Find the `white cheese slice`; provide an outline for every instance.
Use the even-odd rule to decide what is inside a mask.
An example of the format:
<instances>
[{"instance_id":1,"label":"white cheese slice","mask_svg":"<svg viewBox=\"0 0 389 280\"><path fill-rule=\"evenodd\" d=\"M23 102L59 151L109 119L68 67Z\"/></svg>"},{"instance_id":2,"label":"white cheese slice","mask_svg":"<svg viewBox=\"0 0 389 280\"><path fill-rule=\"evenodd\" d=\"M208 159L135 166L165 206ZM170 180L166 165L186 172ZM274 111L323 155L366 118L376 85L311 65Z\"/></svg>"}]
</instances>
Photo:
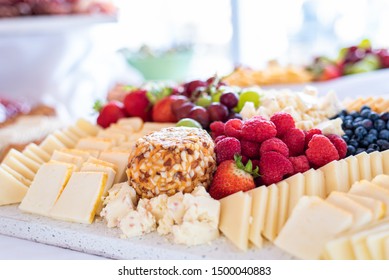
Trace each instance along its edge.
<instances>
[{"instance_id":1,"label":"white cheese slice","mask_svg":"<svg viewBox=\"0 0 389 280\"><path fill-rule=\"evenodd\" d=\"M266 210L265 222L264 227L262 233L263 236L269 240L272 241L274 240L277 234L278 219L279 201L279 191L278 187L274 184L267 186L268 190L268 200Z\"/></svg>"},{"instance_id":2,"label":"white cheese slice","mask_svg":"<svg viewBox=\"0 0 389 280\"><path fill-rule=\"evenodd\" d=\"M371 163L371 177L373 178L377 176L378 175L383 174L383 162L382 155L380 152L376 151L369 154Z\"/></svg>"},{"instance_id":3,"label":"white cheese slice","mask_svg":"<svg viewBox=\"0 0 389 280\"><path fill-rule=\"evenodd\" d=\"M21 202L23 198L28 190L29 189L25 185L15 178L1 167L0 168L0 206L2 205L6 205L13 204Z\"/></svg>"},{"instance_id":4,"label":"white cheese slice","mask_svg":"<svg viewBox=\"0 0 389 280\"><path fill-rule=\"evenodd\" d=\"M78 128L86 133L91 136L96 136L102 129L98 126L93 124L87 120L82 118L81 118L77 120L76 125Z\"/></svg>"},{"instance_id":5,"label":"white cheese slice","mask_svg":"<svg viewBox=\"0 0 389 280\"><path fill-rule=\"evenodd\" d=\"M21 162L13 156L12 156L5 159L4 159L3 163L7 164L8 166L16 171L22 175L26 178L31 181L34 179L35 173L32 171L26 166Z\"/></svg>"},{"instance_id":6,"label":"white cheese slice","mask_svg":"<svg viewBox=\"0 0 389 280\"><path fill-rule=\"evenodd\" d=\"M116 173L117 171L117 166L114 164L110 162L99 159L95 157L90 156L87 160L86 163L90 163L99 165L106 166L112 168Z\"/></svg>"},{"instance_id":7,"label":"white cheese slice","mask_svg":"<svg viewBox=\"0 0 389 280\"><path fill-rule=\"evenodd\" d=\"M22 151L23 155L24 155L30 159L38 163L38 164L42 164L46 162L43 160L38 156L30 150L29 149L25 149Z\"/></svg>"},{"instance_id":8,"label":"white cheese slice","mask_svg":"<svg viewBox=\"0 0 389 280\"><path fill-rule=\"evenodd\" d=\"M329 241L326 245L324 254L326 259L339 260L354 260L356 259L351 243L349 236L345 236Z\"/></svg>"},{"instance_id":9,"label":"white cheese slice","mask_svg":"<svg viewBox=\"0 0 389 280\"><path fill-rule=\"evenodd\" d=\"M77 140L75 140L72 138L66 135L66 134L59 130L57 130L52 133L52 134L63 144L68 148L74 148L77 142Z\"/></svg>"},{"instance_id":10,"label":"white cheese slice","mask_svg":"<svg viewBox=\"0 0 389 280\"><path fill-rule=\"evenodd\" d=\"M335 191L330 194L326 200L328 202L335 206L336 206L352 214L353 216L353 223L350 229L355 229L360 228L365 225L373 221L373 212L368 208L356 202L347 196L345 193Z\"/></svg>"},{"instance_id":11,"label":"white cheese slice","mask_svg":"<svg viewBox=\"0 0 389 280\"><path fill-rule=\"evenodd\" d=\"M83 158L84 161L87 161L89 157L94 156L92 157L96 157L99 155L99 151L93 150L87 150L69 149L64 149L60 150L60 151L67 154L72 155L78 156Z\"/></svg>"},{"instance_id":12,"label":"white cheese slice","mask_svg":"<svg viewBox=\"0 0 389 280\"><path fill-rule=\"evenodd\" d=\"M34 143L31 143L26 146L25 150L29 150L30 151L41 159L45 162L49 161L50 158L50 154L49 154L40 147Z\"/></svg>"},{"instance_id":13,"label":"white cheese slice","mask_svg":"<svg viewBox=\"0 0 389 280\"><path fill-rule=\"evenodd\" d=\"M128 126L132 128L134 132L140 131L142 129L143 125L143 121L141 118L137 117L132 117L130 118L123 118L118 120L117 124L123 126L128 127Z\"/></svg>"},{"instance_id":14,"label":"white cheese slice","mask_svg":"<svg viewBox=\"0 0 389 280\"><path fill-rule=\"evenodd\" d=\"M33 160L32 160L20 152L15 149L11 148L13 149L10 149L3 161L4 162L6 163L8 158L11 157L13 157L20 161L23 164L33 172L36 173L40 167L40 164Z\"/></svg>"},{"instance_id":15,"label":"white cheese slice","mask_svg":"<svg viewBox=\"0 0 389 280\"><path fill-rule=\"evenodd\" d=\"M349 190L348 189L347 186L344 186L344 181L342 171L343 173L344 169L342 165L343 164L338 161L333 161L318 169L322 171L323 171L325 179L325 184L326 196L327 196L333 191L341 191L345 192Z\"/></svg>"},{"instance_id":16,"label":"white cheese slice","mask_svg":"<svg viewBox=\"0 0 389 280\"><path fill-rule=\"evenodd\" d=\"M117 167L117 172L114 183L124 182L127 178L126 173L127 165L128 163L129 153L121 152L108 151L104 151L100 153L99 159L102 160L109 162L116 165Z\"/></svg>"},{"instance_id":17,"label":"white cheese slice","mask_svg":"<svg viewBox=\"0 0 389 280\"><path fill-rule=\"evenodd\" d=\"M105 138L112 139L115 141L114 146L120 145L121 143L126 141L127 139L126 135L112 132L104 130L101 130L97 135L96 137L101 138Z\"/></svg>"},{"instance_id":18,"label":"white cheese slice","mask_svg":"<svg viewBox=\"0 0 389 280\"><path fill-rule=\"evenodd\" d=\"M386 238L384 243L385 245L384 249L385 251L385 259L388 260L389 260L389 238Z\"/></svg>"},{"instance_id":19,"label":"white cheese slice","mask_svg":"<svg viewBox=\"0 0 389 280\"><path fill-rule=\"evenodd\" d=\"M353 219L351 214L339 208L334 206L318 197L314 196L310 197L302 197L299 201L290 217L274 242L278 247L295 256L302 259L319 259L324 249L327 242L332 239L338 234L350 228L352 224Z\"/></svg>"},{"instance_id":20,"label":"white cheese slice","mask_svg":"<svg viewBox=\"0 0 389 280\"><path fill-rule=\"evenodd\" d=\"M73 165L62 163L58 164L50 163L45 163L38 171L25 197L18 208L25 212L47 216L55 203L60 196L68 181L73 171Z\"/></svg>"},{"instance_id":21,"label":"white cheese slice","mask_svg":"<svg viewBox=\"0 0 389 280\"><path fill-rule=\"evenodd\" d=\"M346 192L349 190L352 184L349 179L349 171L348 162L347 162L343 159L341 160L339 160L340 165L342 169L342 183L343 187L338 191Z\"/></svg>"},{"instance_id":22,"label":"white cheese slice","mask_svg":"<svg viewBox=\"0 0 389 280\"><path fill-rule=\"evenodd\" d=\"M385 239L389 237L389 229L382 232L372 234L366 237L366 245L368 249L370 255L372 259L377 260L381 260L385 259Z\"/></svg>"},{"instance_id":23,"label":"white cheese slice","mask_svg":"<svg viewBox=\"0 0 389 280\"><path fill-rule=\"evenodd\" d=\"M220 217L219 228L222 233L235 245L240 249L244 251L248 250L249 232L250 222L252 203L252 199L250 195L242 192L239 192L232 195L226 197L220 200Z\"/></svg>"},{"instance_id":24,"label":"white cheese slice","mask_svg":"<svg viewBox=\"0 0 389 280\"><path fill-rule=\"evenodd\" d=\"M84 162L84 160L82 157L73 155L59 151L55 150L51 158L51 160L57 161L60 162L74 164L76 168L75 167L75 171L81 170L80 169L81 167Z\"/></svg>"},{"instance_id":25,"label":"white cheese slice","mask_svg":"<svg viewBox=\"0 0 389 280\"><path fill-rule=\"evenodd\" d=\"M125 141L127 142L122 142L119 146L111 148L111 151L120 152L124 152L128 154L130 154L133 148L135 147L136 141Z\"/></svg>"},{"instance_id":26,"label":"white cheese slice","mask_svg":"<svg viewBox=\"0 0 389 280\"><path fill-rule=\"evenodd\" d=\"M66 146L62 143L53 135L48 135L41 143L39 146L46 152L51 155L55 150L60 150L64 148L66 148Z\"/></svg>"},{"instance_id":27,"label":"white cheese slice","mask_svg":"<svg viewBox=\"0 0 389 280\"><path fill-rule=\"evenodd\" d=\"M360 180L366 180L370 181L372 179L371 168L371 163L369 154L366 153L366 151L355 156L357 158L359 167Z\"/></svg>"},{"instance_id":28,"label":"white cheese slice","mask_svg":"<svg viewBox=\"0 0 389 280\"><path fill-rule=\"evenodd\" d=\"M22 175L18 172L15 170L9 167L7 164L3 163L0 166L2 168L11 175L25 186L28 187L31 185L31 180L29 180Z\"/></svg>"},{"instance_id":29,"label":"white cheese slice","mask_svg":"<svg viewBox=\"0 0 389 280\"><path fill-rule=\"evenodd\" d=\"M146 122L143 124L142 133L147 133L161 130L163 128L174 127L177 125L174 123L162 123L150 122Z\"/></svg>"},{"instance_id":30,"label":"white cheese slice","mask_svg":"<svg viewBox=\"0 0 389 280\"><path fill-rule=\"evenodd\" d=\"M267 204L268 198L268 190L266 186L262 186L247 192L252 198L252 202L251 217L252 221L250 225L249 234L249 241L257 247L260 248L263 246L263 239L261 233L264 227L266 211Z\"/></svg>"},{"instance_id":31,"label":"white cheese slice","mask_svg":"<svg viewBox=\"0 0 389 280\"><path fill-rule=\"evenodd\" d=\"M66 128L62 130L63 134L65 135L69 138L76 142L81 138L82 138L81 136L71 131L69 128Z\"/></svg>"},{"instance_id":32,"label":"white cheese slice","mask_svg":"<svg viewBox=\"0 0 389 280\"><path fill-rule=\"evenodd\" d=\"M377 176L372 180L372 183L381 187L384 188L389 191L389 175L386 175L382 174Z\"/></svg>"},{"instance_id":33,"label":"white cheese slice","mask_svg":"<svg viewBox=\"0 0 389 280\"><path fill-rule=\"evenodd\" d=\"M79 137L80 138L78 139L83 138L91 136L86 132L80 128L75 125L71 125L66 129L72 133Z\"/></svg>"},{"instance_id":34,"label":"white cheese slice","mask_svg":"<svg viewBox=\"0 0 389 280\"><path fill-rule=\"evenodd\" d=\"M324 173L320 170L310 169L303 174L305 178L305 195L310 196L318 196L322 198L326 198Z\"/></svg>"},{"instance_id":35,"label":"white cheese slice","mask_svg":"<svg viewBox=\"0 0 389 280\"><path fill-rule=\"evenodd\" d=\"M289 194L288 211L287 216L288 218L291 214L295 206L301 197L304 196L305 192L305 178L303 174L302 173L298 173L290 177L285 180L288 183L289 187Z\"/></svg>"},{"instance_id":36,"label":"white cheese slice","mask_svg":"<svg viewBox=\"0 0 389 280\"><path fill-rule=\"evenodd\" d=\"M349 182L350 186L354 183L360 180L359 171L359 166L357 158L354 156L350 156L345 159L348 165L348 170Z\"/></svg>"},{"instance_id":37,"label":"white cheese slice","mask_svg":"<svg viewBox=\"0 0 389 280\"><path fill-rule=\"evenodd\" d=\"M116 124L112 124L109 128L105 129L105 131L111 133L115 133L125 135L126 139L128 140L134 133L132 128L131 127L127 127Z\"/></svg>"},{"instance_id":38,"label":"white cheese slice","mask_svg":"<svg viewBox=\"0 0 389 280\"><path fill-rule=\"evenodd\" d=\"M389 150L388 150L381 152L381 153L383 161L383 173L385 174L389 174Z\"/></svg>"},{"instance_id":39,"label":"white cheese slice","mask_svg":"<svg viewBox=\"0 0 389 280\"><path fill-rule=\"evenodd\" d=\"M78 142L75 148L81 150L95 150L102 151L107 150L114 146L115 142L114 140L105 138L87 137L85 138L81 138Z\"/></svg>"},{"instance_id":40,"label":"white cheese slice","mask_svg":"<svg viewBox=\"0 0 389 280\"><path fill-rule=\"evenodd\" d=\"M93 222L97 207L101 201L107 178L107 174L103 172L74 172L61 195L53 207L50 212L50 216L57 219L73 222L84 223L89 224Z\"/></svg>"},{"instance_id":41,"label":"white cheese slice","mask_svg":"<svg viewBox=\"0 0 389 280\"><path fill-rule=\"evenodd\" d=\"M385 212L385 205L382 201L369 197L362 196L349 193L346 193L346 196L358 203L368 208L372 211L373 215L373 219L376 220L380 219L384 216Z\"/></svg>"},{"instance_id":42,"label":"white cheese slice","mask_svg":"<svg viewBox=\"0 0 389 280\"><path fill-rule=\"evenodd\" d=\"M278 201L279 199L278 206L278 219L277 229L276 233L278 234L284 225L287 219L288 212L289 208L288 209L289 203L289 188L290 188L287 182L286 181L282 181L276 184L278 188Z\"/></svg>"},{"instance_id":43,"label":"white cheese slice","mask_svg":"<svg viewBox=\"0 0 389 280\"><path fill-rule=\"evenodd\" d=\"M115 170L111 167L98 164L96 164L89 162L85 162L82 166L80 170L80 171L89 172L102 172L107 173L106 185L104 186L103 195L104 197L108 192L108 191L113 185L113 184L116 174Z\"/></svg>"}]
</instances>

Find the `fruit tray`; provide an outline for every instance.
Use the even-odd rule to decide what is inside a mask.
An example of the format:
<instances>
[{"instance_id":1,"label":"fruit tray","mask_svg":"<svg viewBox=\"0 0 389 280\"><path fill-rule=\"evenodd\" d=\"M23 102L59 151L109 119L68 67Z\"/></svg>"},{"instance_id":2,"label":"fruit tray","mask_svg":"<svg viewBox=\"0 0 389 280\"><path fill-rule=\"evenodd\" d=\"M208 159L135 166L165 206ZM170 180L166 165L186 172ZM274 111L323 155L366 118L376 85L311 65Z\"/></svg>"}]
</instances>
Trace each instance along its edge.
<instances>
[{"instance_id":1,"label":"fruit tray","mask_svg":"<svg viewBox=\"0 0 389 280\"><path fill-rule=\"evenodd\" d=\"M261 249L251 249L246 252L239 251L228 241L223 236L212 243L193 247L189 247L170 243L165 237L162 237L155 233L147 234L143 236L129 239L121 239L119 230L107 228L103 222L98 220L94 223L89 225L57 221L44 217L22 213L16 205L4 206L0 208L0 234L55 246L114 259L279 259L288 260L294 258L271 244L267 244Z\"/></svg>"}]
</instances>

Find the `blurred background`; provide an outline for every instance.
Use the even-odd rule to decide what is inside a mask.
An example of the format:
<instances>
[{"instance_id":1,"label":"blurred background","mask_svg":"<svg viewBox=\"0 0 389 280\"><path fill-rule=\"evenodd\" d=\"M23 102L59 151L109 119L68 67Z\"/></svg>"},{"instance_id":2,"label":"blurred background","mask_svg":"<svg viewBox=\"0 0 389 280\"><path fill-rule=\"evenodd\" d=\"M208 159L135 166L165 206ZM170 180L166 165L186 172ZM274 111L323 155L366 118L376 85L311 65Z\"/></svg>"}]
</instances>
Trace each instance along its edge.
<instances>
[{"instance_id":1,"label":"blurred background","mask_svg":"<svg viewBox=\"0 0 389 280\"><path fill-rule=\"evenodd\" d=\"M71 117L91 114L93 100L104 99L108 91L117 84L139 84L148 79L181 81L210 77L216 73L223 76L231 73L237 65L256 69L265 68L269 60L277 60L280 65L294 64L304 67L310 64L316 56L337 57L341 48L355 45L367 37L376 49L389 47L389 0L276 0L272 1L258 0L185 0L167 0L163 1L151 0L82 1L74 0L0 0L0 82L0 98L26 100L32 104L43 103L55 106L58 111ZM38 3L39 9L31 9L31 3Z\"/></svg>"}]
</instances>

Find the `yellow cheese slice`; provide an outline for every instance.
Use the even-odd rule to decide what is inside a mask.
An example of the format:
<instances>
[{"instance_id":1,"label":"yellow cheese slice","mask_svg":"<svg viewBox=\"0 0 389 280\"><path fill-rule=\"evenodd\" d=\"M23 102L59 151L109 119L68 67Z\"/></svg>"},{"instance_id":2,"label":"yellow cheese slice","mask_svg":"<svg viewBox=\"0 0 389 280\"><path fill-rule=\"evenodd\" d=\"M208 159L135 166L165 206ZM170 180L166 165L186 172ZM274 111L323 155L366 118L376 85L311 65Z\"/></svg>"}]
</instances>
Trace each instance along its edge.
<instances>
[{"instance_id":1,"label":"yellow cheese slice","mask_svg":"<svg viewBox=\"0 0 389 280\"><path fill-rule=\"evenodd\" d=\"M305 178L305 194L308 196L318 196L322 198L326 198L324 173L320 170L319 169L315 170L314 169L310 169L303 174Z\"/></svg>"},{"instance_id":2,"label":"yellow cheese slice","mask_svg":"<svg viewBox=\"0 0 389 280\"><path fill-rule=\"evenodd\" d=\"M46 152L51 155L54 151L55 150L60 150L67 147L62 143L53 135L48 135L41 143L39 146Z\"/></svg>"},{"instance_id":3,"label":"yellow cheese slice","mask_svg":"<svg viewBox=\"0 0 389 280\"><path fill-rule=\"evenodd\" d=\"M37 161L32 160L20 152L12 148L13 149L10 149L3 161L6 162L7 162L8 157L13 157L20 161L23 164L33 172L36 173L40 167L42 165L36 162Z\"/></svg>"},{"instance_id":4,"label":"yellow cheese slice","mask_svg":"<svg viewBox=\"0 0 389 280\"><path fill-rule=\"evenodd\" d=\"M121 143L126 141L127 138L126 135L112 132L104 130L101 130L97 135L98 138L105 138L112 139L115 141L114 145L116 146L121 144Z\"/></svg>"},{"instance_id":5,"label":"yellow cheese slice","mask_svg":"<svg viewBox=\"0 0 389 280\"><path fill-rule=\"evenodd\" d=\"M96 136L102 129L98 126L93 124L87 120L82 118L79 118L76 123L76 127L88 134L90 136Z\"/></svg>"},{"instance_id":6,"label":"yellow cheese slice","mask_svg":"<svg viewBox=\"0 0 389 280\"><path fill-rule=\"evenodd\" d=\"M384 216L385 212L385 205L382 201L369 197L347 193L345 195L356 202L368 208L372 211L373 215L373 219L376 220L380 219Z\"/></svg>"},{"instance_id":7,"label":"yellow cheese slice","mask_svg":"<svg viewBox=\"0 0 389 280\"><path fill-rule=\"evenodd\" d=\"M114 182L115 184L121 182L123 182L127 180L126 171L128 162L129 154L130 153L122 152L108 151L104 151L100 153L99 159L116 165L117 167L117 173Z\"/></svg>"},{"instance_id":8,"label":"yellow cheese slice","mask_svg":"<svg viewBox=\"0 0 389 280\"><path fill-rule=\"evenodd\" d=\"M50 216L57 219L73 222L84 223L89 224L93 222L98 204L100 203L106 182L107 174L103 172L74 172L61 195L53 207L50 212Z\"/></svg>"},{"instance_id":9,"label":"yellow cheese slice","mask_svg":"<svg viewBox=\"0 0 389 280\"><path fill-rule=\"evenodd\" d=\"M82 166L80 170L81 171L88 172L103 172L107 173L106 185L104 186L103 195L103 196L107 194L108 191L113 185L114 180L116 175L116 171L112 168L111 167L93 163L89 162L85 162Z\"/></svg>"},{"instance_id":10,"label":"yellow cheese slice","mask_svg":"<svg viewBox=\"0 0 389 280\"><path fill-rule=\"evenodd\" d=\"M374 184L370 182L365 180L361 180L361 181L354 183L350 190L350 193L373 198L382 201L385 205L385 215L388 216L389 214L389 191Z\"/></svg>"},{"instance_id":11,"label":"yellow cheese slice","mask_svg":"<svg viewBox=\"0 0 389 280\"><path fill-rule=\"evenodd\" d=\"M277 234L278 219L279 199L279 191L278 187L274 184L271 184L273 185L268 186L268 198L266 210L265 222L264 227L262 233L263 236L269 240L272 241L274 240Z\"/></svg>"},{"instance_id":12,"label":"yellow cheese slice","mask_svg":"<svg viewBox=\"0 0 389 280\"><path fill-rule=\"evenodd\" d=\"M372 180L372 183L377 185L383 188L384 188L389 191L389 175L386 175L382 174L377 176Z\"/></svg>"},{"instance_id":13,"label":"yellow cheese slice","mask_svg":"<svg viewBox=\"0 0 389 280\"><path fill-rule=\"evenodd\" d=\"M382 155L380 152L376 151L369 154L371 163L371 177L373 178L377 176L378 175L383 174L383 162Z\"/></svg>"},{"instance_id":14,"label":"yellow cheese slice","mask_svg":"<svg viewBox=\"0 0 389 280\"><path fill-rule=\"evenodd\" d=\"M68 136L63 132L59 130L57 130L52 133L60 142L66 146L66 148L74 148L77 142L77 140L75 140L72 138Z\"/></svg>"},{"instance_id":15,"label":"yellow cheese slice","mask_svg":"<svg viewBox=\"0 0 389 280\"><path fill-rule=\"evenodd\" d=\"M305 196L300 199L292 214L274 242L278 247L295 256L302 259L319 259L325 247L326 243L342 232L350 228L352 224L353 219L351 214L325 201L318 197L314 196L309 197Z\"/></svg>"},{"instance_id":16,"label":"yellow cheese slice","mask_svg":"<svg viewBox=\"0 0 389 280\"><path fill-rule=\"evenodd\" d=\"M305 178L303 174L299 173L298 173L294 175L285 180L288 183L289 187L289 194L288 211L287 216L288 218L291 214L295 206L301 197L304 196L305 192Z\"/></svg>"},{"instance_id":17,"label":"yellow cheese slice","mask_svg":"<svg viewBox=\"0 0 389 280\"><path fill-rule=\"evenodd\" d=\"M95 150L102 151L107 150L113 146L114 146L115 142L114 140L105 138L88 137L86 138L81 138L78 142L75 148L81 150Z\"/></svg>"},{"instance_id":18,"label":"yellow cheese slice","mask_svg":"<svg viewBox=\"0 0 389 280\"><path fill-rule=\"evenodd\" d=\"M55 150L51 158L51 160L57 161L60 162L74 164L75 166L75 170L73 171L77 171L80 170L81 167L84 162L84 160L83 158L79 156L73 155L59 151Z\"/></svg>"},{"instance_id":19,"label":"yellow cheese slice","mask_svg":"<svg viewBox=\"0 0 389 280\"><path fill-rule=\"evenodd\" d=\"M47 216L55 203L60 196L72 173L73 169L73 165L62 163L54 164L56 163L45 163L38 171L25 197L18 208L25 212Z\"/></svg>"},{"instance_id":20,"label":"yellow cheese slice","mask_svg":"<svg viewBox=\"0 0 389 280\"><path fill-rule=\"evenodd\" d=\"M3 163L4 163L22 175L26 178L31 181L34 179L35 173L32 171L26 166L21 162L13 156L12 156L5 159L4 159Z\"/></svg>"},{"instance_id":21,"label":"yellow cheese slice","mask_svg":"<svg viewBox=\"0 0 389 280\"><path fill-rule=\"evenodd\" d=\"M372 179L371 168L371 163L369 154L366 153L366 151L355 156L357 158L359 167L360 180L366 180L370 181Z\"/></svg>"},{"instance_id":22,"label":"yellow cheese slice","mask_svg":"<svg viewBox=\"0 0 389 280\"><path fill-rule=\"evenodd\" d=\"M123 126L127 127L131 127L132 128L134 132L140 131L142 129L143 125L143 121L141 118L137 117L132 117L130 118L123 118L118 120L117 124Z\"/></svg>"},{"instance_id":23,"label":"yellow cheese slice","mask_svg":"<svg viewBox=\"0 0 389 280\"><path fill-rule=\"evenodd\" d=\"M22 175L18 172L15 170L9 167L7 164L3 163L0 166L2 168L11 175L25 186L28 187L31 185L31 180L29 180Z\"/></svg>"},{"instance_id":24,"label":"yellow cheese slice","mask_svg":"<svg viewBox=\"0 0 389 280\"><path fill-rule=\"evenodd\" d=\"M365 225L373 221L373 212L368 208L356 202L347 196L345 193L335 191L330 194L326 200L328 202L335 206L336 206L352 214L353 216L353 223L350 229L355 229L360 228Z\"/></svg>"},{"instance_id":25,"label":"yellow cheese slice","mask_svg":"<svg viewBox=\"0 0 389 280\"><path fill-rule=\"evenodd\" d=\"M378 233L372 234L366 237L366 245L368 249L370 255L372 259L377 260L381 260L385 259L385 239L389 237L389 229Z\"/></svg>"},{"instance_id":26,"label":"yellow cheese slice","mask_svg":"<svg viewBox=\"0 0 389 280\"><path fill-rule=\"evenodd\" d=\"M344 181L343 177L344 167L341 162L337 161L333 161L318 169L322 171L323 171L325 179L325 186L326 196L327 196L333 191L341 191L345 192L348 191L348 187L344 185Z\"/></svg>"},{"instance_id":27,"label":"yellow cheese slice","mask_svg":"<svg viewBox=\"0 0 389 280\"><path fill-rule=\"evenodd\" d=\"M252 199L250 195L242 192L239 192L232 195L226 197L220 200L220 217L219 228L222 233L235 245L241 250L246 251L248 248L249 232L251 213L252 203Z\"/></svg>"},{"instance_id":28,"label":"yellow cheese slice","mask_svg":"<svg viewBox=\"0 0 389 280\"><path fill-rule=\"evenodd\" d=\"M28 187L27 187L22 183L15 178L1 167L0 168L0 206L2 205L6 205L13 204L21 202L23 198L28 190Z\"/></svg>"},{"instance_id":29,"label":"yellow cheese slice","mask_svg":"<svg viewBox=\"0 0 389 280\"><path fill-rule=\"evenodd\" d=\"M29 150L30 152L34 154L40 158L45 162L49 161L50 159L50 154L49 154L40 147L34 143L31 143L26 146L25 150Z\"/></svg>"},{"instance_id":30,"label":"yellow cheese slice","mask_svg":"<svg viewBox=\"0 0 389 280\"><path fill-rule=\"evenodd\" d=\"M289 208L289 187L288 183L284 180L276 184L276 185L278 189L278 220L277 229L276 233L278 234L284 225L287 219L288 212Z\"/></svg>"},{"instance_id":31,"label":"yellow cheese slice","mask_svg":"<svg viewBox=\"0 0 389 280\"><path fill-rule=\"evenodd\" d=\"M346 161L348 166L348 170L349 182L350 186L354 183L360 180L359 171L359 166L357 158L354 156L350 156L345 159L345 163Z\"/></svg>"},{"instance_id":32,"label":"yellow cheese slice","mask_svg":"<svg viewBox=\"0 0 389 280\"><path fill-rule=\"evenodd\" d=\"M249 232L249 241L257 247L260 248L263 246L263 239L261 233L264 227L266 211L267 204L268 198L268 190L266 186L262 186L247 192L252 198L252 202L251 215L252 221L250 225Z\"/></svg>"},{"instance_id":33,"label":"yellow cheese slice","mask_svg":"<svg viewBox=\"0 0 389 280\"><path fill-rule=\"evenodd\" d=\"M383 168L384 174L389 174L389 150L388 150L381 152L381 153L383 161Z\"/></svg>"}]
</instances>

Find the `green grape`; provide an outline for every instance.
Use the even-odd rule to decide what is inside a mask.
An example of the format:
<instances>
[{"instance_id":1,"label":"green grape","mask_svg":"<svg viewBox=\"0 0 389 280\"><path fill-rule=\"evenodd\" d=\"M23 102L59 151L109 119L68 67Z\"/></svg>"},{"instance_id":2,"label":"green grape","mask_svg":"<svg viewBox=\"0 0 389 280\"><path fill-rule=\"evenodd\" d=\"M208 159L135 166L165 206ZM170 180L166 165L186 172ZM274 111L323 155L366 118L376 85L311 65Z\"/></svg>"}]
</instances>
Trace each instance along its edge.
<instances>
[{"instance_id":1,"label":"green grape","mask_svg":"<svg viewBox=\"0 0 389 280\"><path fill-rule=\"evenodd\" d=\"M211 96L205 95L207 96L202 96L196 100L198 101L194 102L197 104L195 105L201 106L206 108L207 107L212 103L212 99Z\"/></svg>"},{"instance_id":2,"label":"green grape","mask_svg":"<svg viewBox=\"0 0 389 280\"><path fill-rule=\"evenodd\" d=\"M220 102L220 98L222 94L222 92L220 91L217 92L212 95L212 102Z\"/></svg>"},{"instance_id":3,"label":"green grape","mask_svg":"<svg viewBox=\"0 0 389 280\"><path fill-rule=\"evenodd\" d=\"M260 103L260 97L261 97L259 93L255 91L247 91L240 94L238 103L237 107L237 111L240 112L246 102L253 102L256 108L258 108Z\"/></svg>"},{"instance_id":4,"label":"green grape","mask_svg":"<svg viewBox=\"0 0 389 280\"><path fill-rule=\"evenodd\" d=\"M181 119L178 123L177 121L176 127L182 127L180 126L189 127L199 128L201 129L202 127L200 123L193 119L189 118L183 118L185 119Z\"/></svg>"},{"instance_id":5,"label":"green grape","mask_svg":"<svg viewBox=\"0 0 389 280\"><path fill-rule=\"evenodd\" d=\"M371 43L369 39L364 39L359 43L358 48L367 49L371 49Z\"/></svg>"}]
</instances>

